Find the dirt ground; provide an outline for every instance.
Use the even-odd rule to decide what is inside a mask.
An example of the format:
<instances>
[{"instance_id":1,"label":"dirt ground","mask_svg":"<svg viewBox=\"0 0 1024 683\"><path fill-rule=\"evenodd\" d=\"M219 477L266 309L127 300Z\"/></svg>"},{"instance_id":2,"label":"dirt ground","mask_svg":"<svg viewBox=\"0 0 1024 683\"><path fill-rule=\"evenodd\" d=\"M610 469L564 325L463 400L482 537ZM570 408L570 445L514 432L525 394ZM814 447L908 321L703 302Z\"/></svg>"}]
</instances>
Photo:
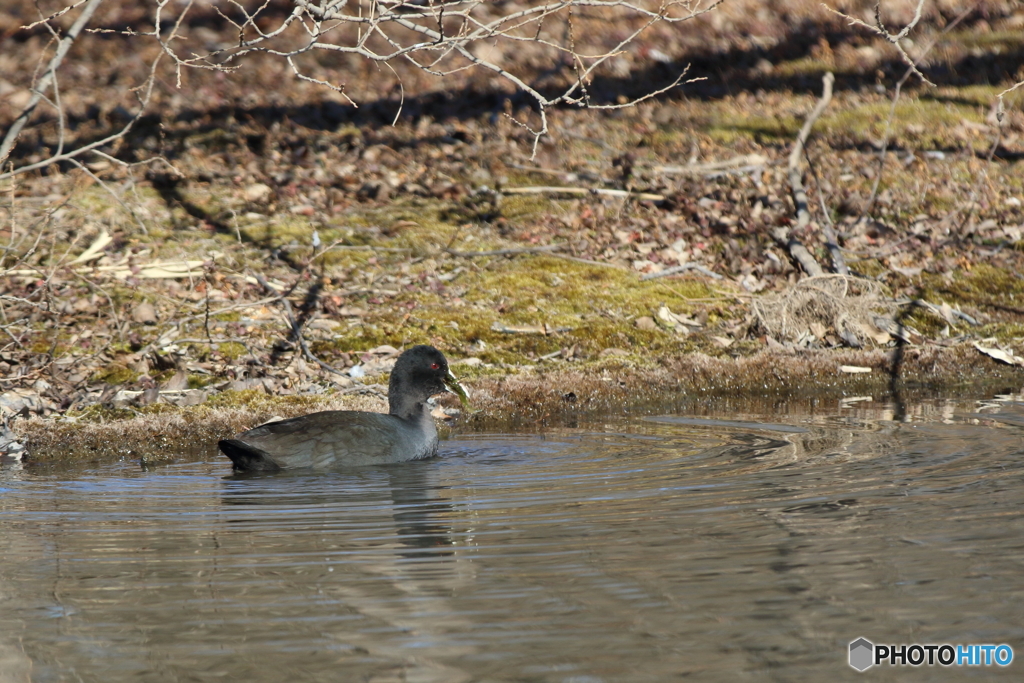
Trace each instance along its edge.
<instances>
[{"instance_id":1,"label":"dirt ground","mask_svg":"<svg viewBox=\"0 0 1024 683\"><path fill-rule=\"evenodd\" d=\"M1024 378L1024 87L997 98L1024 77L1024 11L1017 2L932 3L911 36L926 84L913 75L894 96L907 64L891 43L808 2L731 2L678 27L656 27L587 87L593 103L613 103L664 87L688 65L690 82L628 109L602 110L565 106L548 110L551 132L533 152L533 136L510 117L537 124L531 101L476 71L439 79L398 63L393 71L356 60L310 55L308 67L346 76L346 96L292 77L280 59L254 54L234 73L186 69L179 88L171 65L162 67L148 112L124 136L89 155L0 179L0 402L8 451L17 441L38 459L78 453L159 457L279 416L332 407L380 409L389 366L402 347L427 342L443 350L472 393L475 415L459 414L456 401L441 401L449 419L542 422L563 415L688 396L879 392L897 385L963 388L977 381L1018 391ZM160 46L140 40L148 14L139 2L107 0L94 22L123 32L82 34L69 55L61 91L65 130L51 110L30 121L4 169L39 163L57 151L104 138L130 118L133 93ZM0 8L0 131L6 131L28 99L37 64L53 48L45 26L20 29L37 17L32 3L17 1ZM789 152L830 71L836 75L835 96L813 127L802 168L811 221L799 227L788 170ZM501 57L538 87L557 88L573 71L526 47ZM231 27L204 5L191 14L187 39L231 42ZM780 229L807 248L826 273L810 278L776 237ZM915 2L882 3L889 26L911 21ZM826 243L832 228L850 274L838 274ZM849 1L840 8L870 22L871 4Z\"/></svg>"}]
</instances>

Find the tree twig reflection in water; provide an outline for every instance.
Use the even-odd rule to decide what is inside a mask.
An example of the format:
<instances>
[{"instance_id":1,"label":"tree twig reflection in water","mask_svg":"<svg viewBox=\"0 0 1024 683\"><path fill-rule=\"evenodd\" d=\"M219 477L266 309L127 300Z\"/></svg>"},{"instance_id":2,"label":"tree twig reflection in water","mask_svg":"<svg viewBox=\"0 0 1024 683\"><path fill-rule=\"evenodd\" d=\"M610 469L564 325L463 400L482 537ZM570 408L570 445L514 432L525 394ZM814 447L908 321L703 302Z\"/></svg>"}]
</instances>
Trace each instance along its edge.
<instances>
[{"instance_id":1,"label":"tree twig reflection in water","mask_svg":"<svg viewBox=\"0 0 1024 683\"><path fill-rule=\"evenodd\" d=\"M909 330L904 323L910 316L917 299L922 298L923 294L919 290L910 303L902 307L895 318L898 333L894 335L896 346L892 354L892 361L889 368L889 394L894 404L894 411L893 420L899 422L904 421L907 415L906 404L903 393L903 384L900 378L900 374L907 344L906 336Z\"/></svg>"}]
</instances>

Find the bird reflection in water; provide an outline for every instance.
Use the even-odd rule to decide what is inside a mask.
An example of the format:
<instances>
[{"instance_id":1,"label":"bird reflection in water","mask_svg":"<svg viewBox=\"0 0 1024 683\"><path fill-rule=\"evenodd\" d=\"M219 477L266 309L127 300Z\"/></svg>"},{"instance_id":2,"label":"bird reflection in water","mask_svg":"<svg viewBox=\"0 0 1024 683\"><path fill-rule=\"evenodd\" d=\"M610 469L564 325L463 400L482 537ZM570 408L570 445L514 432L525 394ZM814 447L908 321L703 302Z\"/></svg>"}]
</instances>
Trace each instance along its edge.
<instances>
[{"instance_id":1,"label":"bird reflection in water","mask_svg":"<svg viewBox=\"0 0 1024 683\"><path fill-rule=\"evenodd\" d=\"M261 514L230 517L228 524L268 528L279 515L281 527L294 525L298 515L312 522L317 518L324 530L334 527L342 531L356 532L357 537L365 538L367 530L378 543L387 524L378 513L388 510L398 544L397 555L408 560L431 561L454 554L456 544L452 521L457 518L456 507L445 492L448 488L438 482L439 475L434 463L426 461L375 467L342 469L327 473L292 471L273 473L241 472L226 478L222 499L226 509L258 508Z\"/></svg>"}]
</instances>

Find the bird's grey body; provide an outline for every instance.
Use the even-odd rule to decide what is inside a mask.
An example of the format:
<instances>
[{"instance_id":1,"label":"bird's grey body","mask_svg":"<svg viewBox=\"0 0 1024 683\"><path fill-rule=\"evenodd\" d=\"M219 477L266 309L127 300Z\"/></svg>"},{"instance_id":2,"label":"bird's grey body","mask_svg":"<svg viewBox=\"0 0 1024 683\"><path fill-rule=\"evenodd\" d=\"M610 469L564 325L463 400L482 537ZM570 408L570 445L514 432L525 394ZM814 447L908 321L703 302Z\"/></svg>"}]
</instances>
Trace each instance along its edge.
<instances>
[{"instance_id":1,"label":"bird's grey body","mask_svg":"<svg viewBox=\"0 0 1024 683\"><path fill-rule=\"evenodd\" d=\"M274 471L282 469L305 468L323 469L332 467L395 463L432 457L437 454L438 436L427 399L452 387L464 398L464 392L450 372L444 355L430 346L416 346L402 354L397 360L389 382L389 414L352 411L326 411L262 425L219 443L219 447L232 461L236 469L248 471Z\"/></svg>"},{"instance_id":2,"label":"bird's grey body","mask_svg":"<svg viewBox=\"0 0 1024 683\"><path fill-rule=\"evenodd\" d=\"M271 471L279 469L304 468L324 469L339 466L353 466L394 463L433 457L437 452L438 441L436 426L425 403L418 416L408 419L389 414L351 411L327 411L262 425L221 443L221 447L240 469ZM340 432L345 438L337 438Z\"/></svg>"}]
</instances>

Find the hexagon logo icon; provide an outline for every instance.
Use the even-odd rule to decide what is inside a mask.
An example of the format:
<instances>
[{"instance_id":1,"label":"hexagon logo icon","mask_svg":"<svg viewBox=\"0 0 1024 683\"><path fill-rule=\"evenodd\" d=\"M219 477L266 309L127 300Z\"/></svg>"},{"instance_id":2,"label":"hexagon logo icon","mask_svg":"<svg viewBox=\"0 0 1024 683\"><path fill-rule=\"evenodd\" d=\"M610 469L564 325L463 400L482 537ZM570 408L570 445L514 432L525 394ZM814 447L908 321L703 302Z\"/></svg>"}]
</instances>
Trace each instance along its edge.
<instances>
[{"instance_id":1,"label":"hexagon logo icon","mask_svg":"<svg viewBox=\"0 0 1024 683\"><path fill-rule=\"evenodd\" d=\"M862 637L852 641L849 645L849 665L855 669L862 672L873 666L873 643Z\"/></svg>"}]
</instances>

